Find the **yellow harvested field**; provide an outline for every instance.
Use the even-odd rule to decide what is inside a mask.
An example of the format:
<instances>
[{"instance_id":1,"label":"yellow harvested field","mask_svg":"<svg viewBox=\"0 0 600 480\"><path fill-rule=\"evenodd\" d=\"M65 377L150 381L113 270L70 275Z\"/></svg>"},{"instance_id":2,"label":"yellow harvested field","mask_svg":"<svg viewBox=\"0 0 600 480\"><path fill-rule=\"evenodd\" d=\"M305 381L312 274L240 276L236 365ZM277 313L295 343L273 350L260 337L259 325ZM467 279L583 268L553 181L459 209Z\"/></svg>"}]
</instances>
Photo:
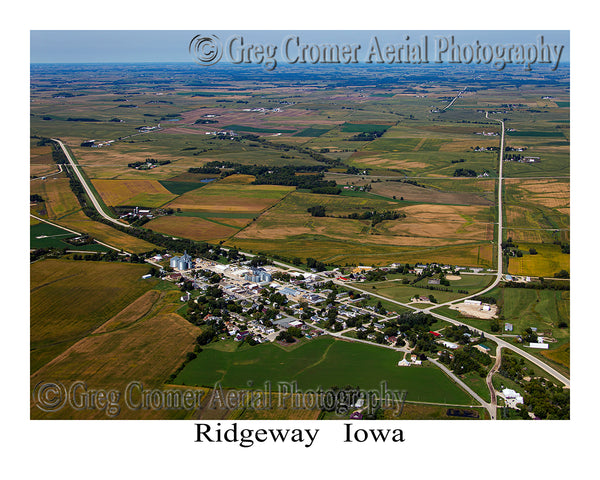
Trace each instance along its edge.
<instances>
[{"instance_id":1,"label":"yellow harvested field","mask_svg":"<svg viewBox=\"0 0 600 480\"><path fill-rule=\"evenodd\" d=\"M570 271L570 255L562 253L559 245L549 244L529 244L523 243L519 245L519 249L526 252L522 257L511 257L509 261L508 272L515 275L521 275L550 277L562 270ZM538 253L535 255L529 255L528 250L533 247Z\"/></svg>"},{"instance_id":2,"label":"yellow harvested field","mask_svg":"<svg viewBox=\"0 0 600 480\"><path fill-rule=\"evenodd\" d=\"M197 217L173 216L165 216L154 219L144 226L157 232L163 233L177 237L200 241L213 241L225 239L235 234L238 229L225 226Z\"/></svg>"},{"instance_id":3,"label":"yellow harvested field","mask_svg":"<svg viewBox=\"0 0 600 480\"><path fill-rule=\"evenodd\" d=\"M30 175L33 177L42 177L50 175L55 173L59 171L55 164L46 164L41 163L37 164L30 164ZM34 182L38 182L41 180L34 180Z\"/></svg>"},{"instance_id":4,"label":"yellow harvested field","mask_svg":"<svg viewBox=\"0 0 600 480\"><path fill-rule=\"evenodd\" d=\"M404 207L397 211L407 214L406 218L384 221L372 229L368 221L333 217L313 217L302 211L292 211L283 203L261 215L258 221L252 224L235 236L235 239L282 240L303 235L319 236L346 241L358 241L364 244L374 244L392 246L419 246L436 247L471 242L487 241L492 240L493 224L476 219L485 217L490 207L476 206L461 206L421 204Z\"/></svg>"},{"instance_id":5,"label":"yellow harvested field","mask_svg":"<svg viewBox=\"0 0 600 480\"><path fill-rule=\"evenodd\" d=\"M493 223L477 219L485 218L489 211L489 207L475 206L463 206L441 205L421 204L405 207L399 210L408 216L400 222L396 222L393 227L389 228L389 232L398 235L416 237L431 237L447 239L452 238L457 238L461 240L492 240L493 232Z\"/></svg>"},{"instance_id":6,"label":"yellow harvested field","mask_svg":"<svg viewBox=\"0 0 600 480\"><path fill-rule=\"evenodd\" d=\"M64 385L70 385L76 381L82 381L91 389L114 389L124 393L131 381L139 382L144 389L153 388L165 388L164 383L183 361L187 353L193 350L195 339L201 330L176 314L159 314L125 328L97 335L89 336L81 340L31 376L30 383L32 388L39 382L51 379ZM131 409L125 401L121 401L117 419L138 418L184 418L193 412L183 409ZM101 409L84 409L77 411L67 406L54 413L46 413L31 404L31 418L72 418L76 419L93 418L108 418L105 411Z\"/></svg>"},{"instance_id":7,"label":"yellow harvested field","mask_svg":"<svg viewBox=\"0 0 600 480\"><path fill-rule=\"evenodd\" d=\"M225 184L249 184L253 182L255 178L254 176L250 175L239 174L235 174L227 177L221 180L220 179L220 184L224 185Z\"/></svg>"},{"instance_id":8,"label":"yellow harvested field","mask_svg":"<svg viewBox=\"0 0 600 480\"><path fill-rule=\"evenodd\" d=\"M106 204L112 206L123 204L128 201L141 194L151 195L156 194L167 196L165 201L175 196L156 180L117 180L93 179L92 183Z\"/></svg>"},{"instance_id":9,"label":"yellow harvested field","mask_svg":"<svg viewBox=\"0 0 600 480\"><path fill-rule=\"evenodd\" d=\"M140 319L149 312L157 300L160 298L161 294L158 290L150 290L122 310L116 315L93 332L95 334L105 333L123 328L132 324Z\"/></svg>"},{"instance_id":10,"label":"yellow harvested field","mask_svg":"<svg viewBox=\"0 0 600 480\"><path fill-rule=\"evenodd\" d=\"M49 259L33 263L30 268L31 279L30 284L31 299L30 316L31 370L35 370L72 344L93 331L151 288L156 283L156 279L142 280L141 276L148 271L148 265L106 262L92 262Z\"/></svg>"},{"instance_id":11,"label":"yellow harvested field","mask_svg":"<svg viewBox=\"0 0 600 480\"><path fill-rule=\"evenodd\" d=\"M529 180L513 179L506 179L506 186L511 188L515 191L515 195L519 200L523 200L529 203L536 203L549 208L570 208L570 183L567 181L563 181L555 179L533 179Z\"/></svg>"}]
</instances>

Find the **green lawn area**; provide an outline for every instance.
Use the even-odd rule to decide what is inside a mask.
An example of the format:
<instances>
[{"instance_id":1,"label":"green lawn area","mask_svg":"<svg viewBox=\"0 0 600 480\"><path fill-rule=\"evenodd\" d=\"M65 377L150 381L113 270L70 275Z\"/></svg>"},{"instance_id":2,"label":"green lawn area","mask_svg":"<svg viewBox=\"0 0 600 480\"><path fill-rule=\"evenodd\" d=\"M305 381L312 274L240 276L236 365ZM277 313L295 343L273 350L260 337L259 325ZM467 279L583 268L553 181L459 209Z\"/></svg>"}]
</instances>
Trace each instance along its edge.
<instances>
[{"instance_id":1,"label":"green lawn area","mask_svg":"<svg viewBox=\"0 0 600 480\"><path fill-rule=\"evenodd\" d=\"M381 382L387 382L388 389L408 391L407 400L459 404L471 404L471 398L458 387L440 370L434 367L406 368L396 366L402 354L391 350L359 343L352 343L325 336L306 342L291 350L286 350L275 344L266 344L229 351L218 350L212 346L206 348L181 371L173 383L213 387L219 381L223 387L248 388L248 381L253 381L254 386L263 386L265 381L270 381L273 389L277 390L277 382L296 382L300 390L315 389L320 386L326 389L335 386L353 385L365 389L379 389Z\"/></svg>"},{"instance_id":2,"label":"green lawn area","mask_svg":"<svg viewBox=\"0 0 600 480\"><path fill-rule=\"evenodd\" d=\"M102 252L109 251L109 248L96 243L85 245L72 245L64 240L75 237L76 235L63 229L46 223L41 222L30 226L30 248L66 248L70 250L95 251Z\"/></svg>"}]
</instances>

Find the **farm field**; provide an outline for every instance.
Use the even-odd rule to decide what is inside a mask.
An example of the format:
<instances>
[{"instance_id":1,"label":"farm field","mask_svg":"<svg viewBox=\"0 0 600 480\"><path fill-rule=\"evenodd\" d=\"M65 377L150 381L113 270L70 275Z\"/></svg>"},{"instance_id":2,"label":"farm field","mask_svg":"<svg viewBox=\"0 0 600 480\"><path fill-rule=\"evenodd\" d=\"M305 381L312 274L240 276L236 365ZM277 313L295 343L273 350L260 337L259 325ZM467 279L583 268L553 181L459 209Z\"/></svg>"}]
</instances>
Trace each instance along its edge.
<instances>
[{"instance_id":1,"label":"farm field","mask_svg":"<svg viewBox=\"0 0 600 480\"><path fill-rule=\"evenodd\" d=\"M158 313L130 326L86 336L32 375L31 386L50 378L67 386L76 381L83 381L89 389L114 389L124 394L129 384L133 381L139 382L144 390L153 389L166 389L164 383L172 372L182 363L187 353L192 350L199 329L174 313ZM162 409L144 409L136 410L129 408L122 394L122 399L119 403L118 419L167 419L186 418L194 411ZM56 419L64 418L87 419L105 419L111 416L101 409L76 410L67 405L58 412L45 413L35 407L31 409L31 418ZM134 396L132 401L139 402L139 398Z\"/></svg>"},{"instance_id":2,"label":"farm field","mask_svg":"<svg viewBox=\"0 0 600 480\"><path fill-rule=\"evenodd\" d=\"M519 243L519 249L523 251L523 257L510 257L508 268L508 273L519 275L547 277L552 277L557 273L563 270L570 272L570 254L562 253L560 245L550 244ZM528 249L534 249L538 254L530 254Z\"/></svg>"},{"instance_id":3,"label":"farm field","mask_svg":"<svg viewBox=\"0 0 600 480\"><path fill-rule=\"evenodd\" d=\"M271 250L281 254L280 247L285 245L284 240L294 245L303 242L306 255L318 252L315 258L325 259L335 252L363 260L371 252L386 256L372 263L389 262L390 256L410 251L414 259L422 251L423 257L431 257L432 249L453 248L472 251L477 250L473 264L488 264L492 258L487 252L494 228L489 222L491 212L488 206L470 206L413 204L372 196L335 196L293 192L230 240L228 244L247 247L261 241L263 251ZM368 209L379 211L393 210L407 217L384 221L372 227L370 221L337 217L363 212ZM315 205L325 206L327 217L313 217L306 210Z\"/></svg>"},{"instance_id":4,"label":"farm field","mask_svg":"<svg viewBox=\"0 0 600 480\"><path fill-rule=\"evenodd\" d=\"M252 176L244 175L233 175L224 179L185 193L165 206L170 208L179 209L185 212L211 212L234 213L259 213L274 204L295 188L275 185L251 185Z\"/></svg>"},{"instance_id":5,"label":"farm field","mask_svg":"<svg viewBox=\"0 0 600 480\"><path fill-rule=\"evenodd\" d=\"M335 385L351 385L366 389L380 387L380 381L387 381L389 389L405 390L409 392L407 400L465 404L470 402L469 396L452 383L440 370L428 367L408 369L396 366L402 354L385 349L325 337L315 339L288 352L275 344L267 344L233 352L226 352L206 347L197 358L188 364L176 378L174 383L213 387L218 382L224 387L245 387L250 379L258 386L269 380L273 383L297 381L299 389L315 389L320 386L327 389Z\"/></svg>"},{"instance_id":6,"label":"farm field","mask_svg":"<svg viewBox=\"0 0 600 480\"><path fill-rule=\"evenodd\" d=\"M53 174L59 171L52 157L52 147L48 145L39 146L33 139L31 139L30 146L30 175L32 178L41 177L47 175Z\"/></svg>"},{"instance_id":7,"label":"farm field","mask_svg":"<svg viewBox=\"0 0 600 480\"><path fill-rule=\"evenodd\" d=\"M220 223L193 216L177 216L173 215L160 217L150 221L145 226L157 232L163 233L177 237L187 238L198 241L207 241L216 242L226 239L238 232L238 228L233 226ZM230 219L222 219L223 223ZM243 220L245 223L249 220Z\"/></svg>"},{"instance_id":8,"label":"farm field","mask_svg":"<svg viewBox=\"0 0 600 480\"><path fill-rule=\"evenodd\" d=\"M158 207L177 197L173 194L156 180L107 180L99 179L91 181L95 188L103 199L106 205L112 206L123 205L128 205L150 207Z\"/></svg>"},{"instance_id":9,"label":"farm field","mask_svg":"<svg viewBox=\"0 0 600 480\"><path fill-rule=\"evenodd\" d=\"M148 272L148 265L135 265L115 263L75 261L46 259L32 264L30 269L31 279L30 289L31 295L31 371L34 372L68 347L90 333L154 285L156 280L142 280L141 276Z\"/></svg>"},{"instance_id":10,"label":"farm field","mask_svg":"<svg viewBox=\"0 0 600 480\"><path fill-rule=\"evenodd\" d=\"M59 223L78 232L90 234L90 236L115 247L131 253L143 253L157 248L157 246L143 240L127 234L105 224L91 220L83 212L79 211L62 218Z\"/></svg>"},{"instance_id":11,"label":"farm field","mask_svg":"<svg viewBox=\"0 0 600 480\"><path fill-rule=\"evenodd\" d=\"M30 226L30 248L36 249L39 248L52 248L87 251L102 252L108 251L109 248L96 243L92 243L84 245L74 245L66 241L66 240L77 236L73 233L46 223L37 221L37 223Z\"/></svg>"},{"instance_id":12,"label":"farm field","mask_svg":"<svg viewBox=\"0 0 600 480\"><path fill-rule=\"evenodd\" d=\"M77 199L70 189L69 183L69 179L62 176L57 176L42 180L37 180L30 182L30 193L39 195L43 198L44 202L30 208L32 213L38 216L41 216L50 220L55 220L78 211L81 207Z\"/></svg>"}]
</instances>

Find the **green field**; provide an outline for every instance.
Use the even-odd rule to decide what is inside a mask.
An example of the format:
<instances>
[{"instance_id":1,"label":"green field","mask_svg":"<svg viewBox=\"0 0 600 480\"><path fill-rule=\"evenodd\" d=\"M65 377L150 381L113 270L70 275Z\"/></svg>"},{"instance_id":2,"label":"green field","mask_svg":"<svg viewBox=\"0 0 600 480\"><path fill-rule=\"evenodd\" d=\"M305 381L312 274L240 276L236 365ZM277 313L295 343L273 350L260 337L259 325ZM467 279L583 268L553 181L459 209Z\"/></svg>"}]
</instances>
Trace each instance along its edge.
<instances>
[{"instance_id":1,"label":"green field","mask_svg":"<svg viewBox=\"0 0 600 480\"><path fill-rule=\"evenodd\" d=\"M87 251L103 252L111 250L108 247L95 243L84 245L74 245L64 241L77 236L72 233L44 222L40 222L30 226L30 248L52 248Z\"/></svg>"},{"instance_id":2,"label":"green field","mask_svg":"<svg viewBox=\"0 0 600 480\"><path fill-rule=\"evenodd\" d=\"M357 133L361 132L370 133L375 131L386 130L391 126L388 124L365 124L347 123L343 123L341 130L344 132L348 132Z\"/></svg>"},{"instance_id":3,"label":"green field","mask_svg":"<svg viewBox=\"0 0 600 480\"><path fill-rule=\"evenodd\" d=\"M265 344L229 352L208 347L201 352L196 359L187 364L175 380L175 384L213 387L218 381L224 387L247 388L250 380L256 386L261 386L269 380L275 389L278 382L297 382L299 389L315 389L320 386L326 389L335 386L353 385L365 389L378 389L381 382L387 382L388 389L407 390L407 400L459 404L470 404L471 398L435 367L413 368L404 368L396 366L403 354L391 350L358 343L352 343L327 337L319 337L288 351L274 344Z\"/></svg>"},{"instance_id":4,"label":"green field","mask_svg":"<svg viewBox=\"0 0 600 480\"><path fill-rule=\"evenodd\" d=\"M503 334L505 322L512 323L513 331L508 333L519 335L527 328L536 327L538 334L549 340L549 350L536 351L528 350L533 354L543 359L548 358L554 361L568 373L569 361L570 319L570 291L545 290L518 288L496 288L485 295L495 297L500 308L500 316L498 320L501 331L494 334ZM441 314L459 320L476 328L492 333L490 327L491 321L464 317L458 311L443 307L435 311ZM567 323L567 327L558 327L561 322Z\"/></svg>"},{"instance_id":5,"label":"green field","mask_svg":"<svg viewBox=\"0 0 600 480\"><path fill-rule=\"evenodd\" d=\"M181 195L190 191L204 186L210 182L199 182L181 181L177 181L159 180L159 183L172 193L174 194Z\"/></svg>"},{"instance_id":6,"label":"green field","mask_svg":"<svg viewBox=\"0 0 600 480\"><path fill-rule=\"evenodd\" d=\"M310 127L308 128L303 130L299 132L294 134L294 136L301 137L319 137L327 132L332 128L328 127L321 128L317 127Z\"/></svg>"},{"instance_id":7,"label":"green field","mask_svg":"<svg viewBox=\"0 0 600 480\"><path fill-rule=\"evenodd\" d=\"M428 289L428 279L423 279L413 285L404 285L400 281L392 280L381 282L366 282L355 285L358 287L385 296L394 300L406 303L410 302L410 299L416 296L426 296L433 295L438 302L441 303L465 296L464 292L459 294L458 290L466 290L470 293L474 293L482 289L492 281L492 276L468 275L463 275L461 280L451 281L449 287L443 287L452 290L451 292L432 290ZM440 287L440 285L431 285L434 287Z\"/></svg>"}]
</instances>

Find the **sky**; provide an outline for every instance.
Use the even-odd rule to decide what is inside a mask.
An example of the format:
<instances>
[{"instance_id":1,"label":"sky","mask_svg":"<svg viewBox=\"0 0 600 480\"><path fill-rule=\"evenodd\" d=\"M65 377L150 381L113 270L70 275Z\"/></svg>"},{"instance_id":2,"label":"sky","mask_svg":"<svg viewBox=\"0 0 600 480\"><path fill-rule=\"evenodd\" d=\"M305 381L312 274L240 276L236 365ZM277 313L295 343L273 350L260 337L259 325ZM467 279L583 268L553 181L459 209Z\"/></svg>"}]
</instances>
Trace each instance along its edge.
<instances>
[{"instance_id":1,"label":"sky","mask_svg":"<svg viewBox=\"0 0 600 480\"><path fill-rule=\"evenodd\" d=\"M406 34L410 36L410 42L418 43L424 36L428 36L431 44L437 36L449 37L453 35L457 44L471 44L477 40L482 44L535 44L539 36L543 34L545 43L565 45L560 62L568 62L570 58L569 45L570 35L568 30L529 30L475 31L459 30L451 31L429 30L405 30L391 31L365 30L357 31L329 30L287 30L283 31L269 30L265 31L223 30L199 31L176 30L30 30L30 63L127 63L160 62L192 62L188 49L191 39L198 34L214 34L225 40L236 34L243 35L245 42L268 43L279 46L287 35L298 34L304 43L358 43L368 46L370 40L375 34L380 42L405 43Z\"/></svg>"}]
</instances>

